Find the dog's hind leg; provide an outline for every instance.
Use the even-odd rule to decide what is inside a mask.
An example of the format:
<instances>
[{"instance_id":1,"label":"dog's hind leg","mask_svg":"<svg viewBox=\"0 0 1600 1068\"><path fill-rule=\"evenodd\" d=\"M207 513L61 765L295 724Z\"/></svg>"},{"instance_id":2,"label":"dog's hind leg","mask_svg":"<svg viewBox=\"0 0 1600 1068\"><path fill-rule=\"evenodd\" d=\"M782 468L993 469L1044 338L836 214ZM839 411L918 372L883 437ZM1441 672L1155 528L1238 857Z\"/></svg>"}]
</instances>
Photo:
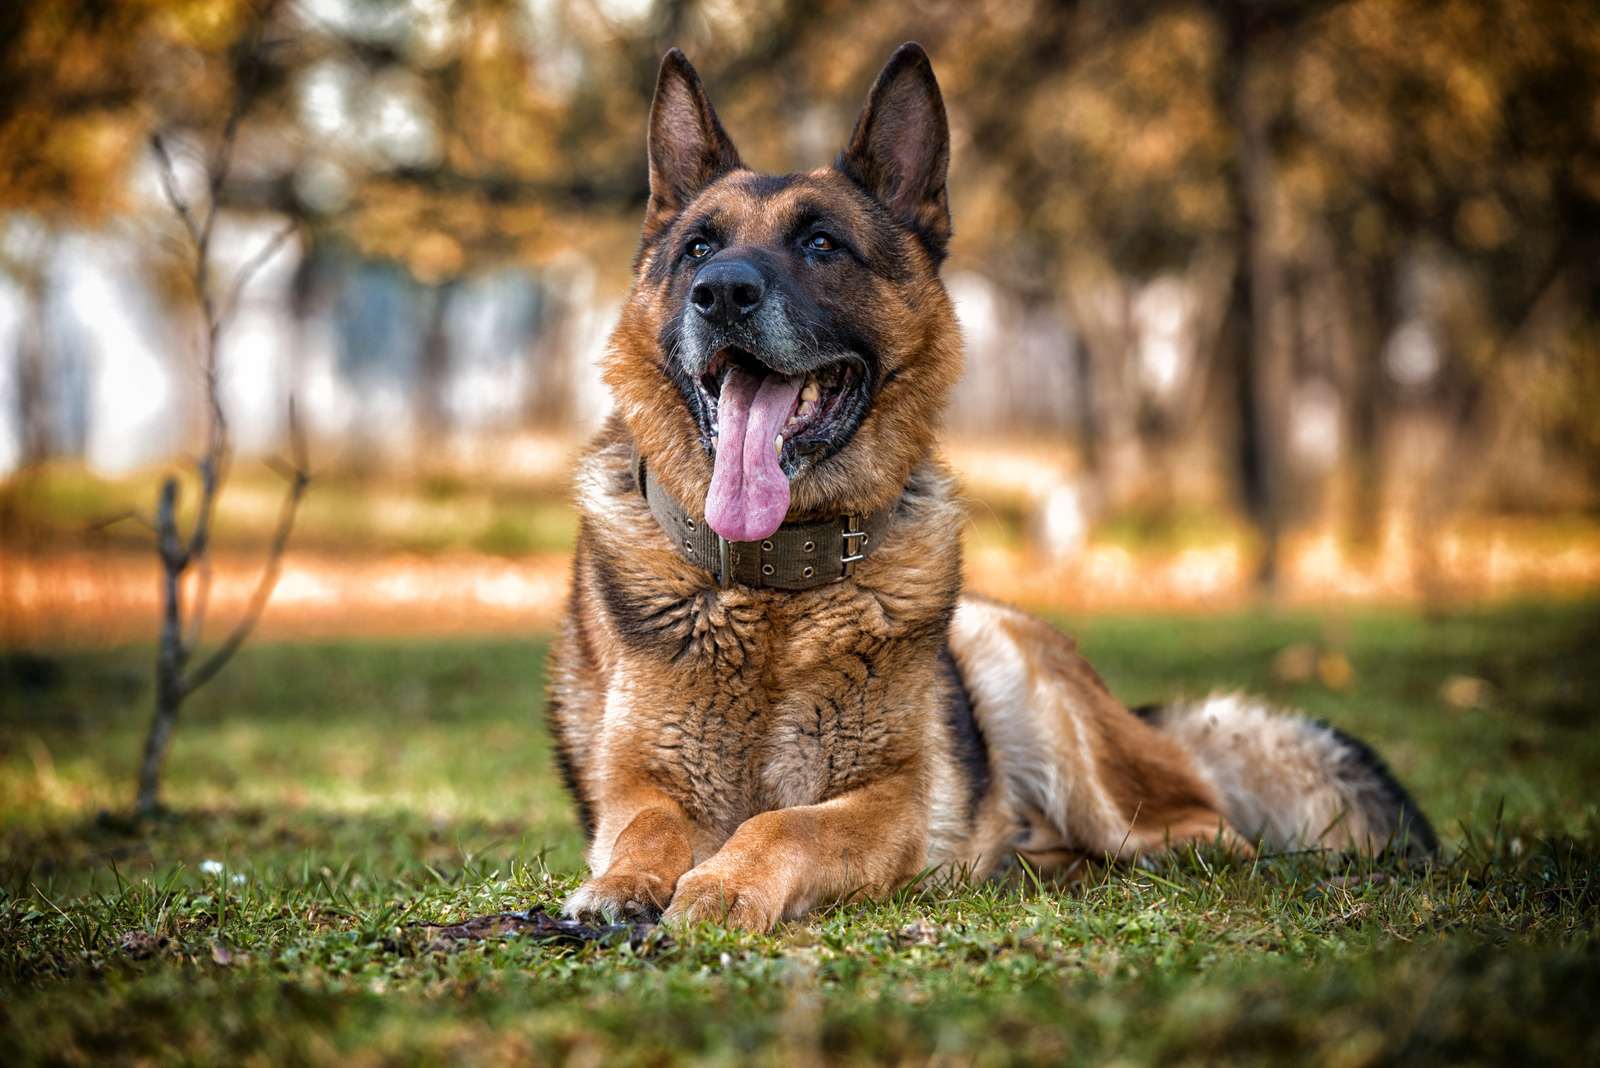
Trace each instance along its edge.
<instances>
[{"instance_id":1,"label":"dog's hind leg","mask_svg":"<svg viewBox=\"0 0 1600 1068\"><path fill-rule=\"evenodd\" d=\"M1025 856L1076 850L1092 858L1125 859L1184 843L1219 843L1246 853L1251 849L1224 817L1217 795L1187 747L1128 713L1081 657L1070 640L1042 622L1010 606L970 596L962 598L951 628L951 652L972 698L973 712L985 737L1021 832L1015 846ZM1042 833L1033 812L1056 837Z\"/></svg>"}]
</instances>

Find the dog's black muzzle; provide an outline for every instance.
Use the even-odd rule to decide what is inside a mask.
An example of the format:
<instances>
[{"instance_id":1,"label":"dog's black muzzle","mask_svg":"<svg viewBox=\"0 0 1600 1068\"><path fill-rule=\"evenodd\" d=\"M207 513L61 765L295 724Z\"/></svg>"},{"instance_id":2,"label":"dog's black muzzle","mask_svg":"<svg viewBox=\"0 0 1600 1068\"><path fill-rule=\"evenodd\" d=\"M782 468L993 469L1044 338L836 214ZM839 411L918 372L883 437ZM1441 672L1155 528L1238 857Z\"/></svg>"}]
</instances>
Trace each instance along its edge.
<instances>
[{"instance_id":1,"label":"dog's black muzzle","mask_svg":"<svg viewBox=\"0 0 1600 1068\"><path fill-rule=\"evenodd\" d=\"M814 305L787 277L783 267L762 250L744 245L721 250L700 267L690 286L681 320L679 358L690 377L705 375L720 353L746 354L751 361L783 374L804 374L827 362L816 345L803 343L801 339L815 337L816 323L807 321L818 313Z\"/></svg>"},{"instance_id":2,"label":"dog's black muzzle","mask_svg":"<svg viewBox=\"0 0 1600 1068\"><path fill-rule=\"evenodd\" d=\"M745 245L722 249L702 263L691 282L672 334L663 338L663 346L673 354L671 374L697 417L705 450L714 455L721 390L734 368L762 381L770 375L804 376L805 381L780 440L780 463L792 478L803 466L842 448L866 414L875 377L870 348L860 337L838 338L830 328L831 318L782 260L766 250Z\"/></svg>"}]
</instances>

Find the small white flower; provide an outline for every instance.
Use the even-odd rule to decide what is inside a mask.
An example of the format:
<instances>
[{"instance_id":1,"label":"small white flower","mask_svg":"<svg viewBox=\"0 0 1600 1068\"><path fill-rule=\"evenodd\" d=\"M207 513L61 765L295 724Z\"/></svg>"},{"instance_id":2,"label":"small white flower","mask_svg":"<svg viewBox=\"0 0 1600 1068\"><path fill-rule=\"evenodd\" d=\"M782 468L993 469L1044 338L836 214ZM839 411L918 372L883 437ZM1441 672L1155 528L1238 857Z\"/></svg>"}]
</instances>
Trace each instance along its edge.
<instances>
[{"instance_id":1,"label":"small white flower","mask_svg":"<svg viewBox=\"0 0 1600 1068\"><path fill-rule=\"evenodd\" d=\"M224 869L224 865L220 862L212 859L208 859L201 862L200 867L201 871L207 874L214 875L220 875Z\"/></svg>"},{"instance_id":2,"label":"small white flower","mask_svg":"<svg viewBox=\"0 0 1600 1068\"><path fill-rule=\"evenodd\" d=\"M231 876L231 882L236 885L242 885L247 881L247 876L243 873L236 873Z\"/></svg>"}]
</instances>

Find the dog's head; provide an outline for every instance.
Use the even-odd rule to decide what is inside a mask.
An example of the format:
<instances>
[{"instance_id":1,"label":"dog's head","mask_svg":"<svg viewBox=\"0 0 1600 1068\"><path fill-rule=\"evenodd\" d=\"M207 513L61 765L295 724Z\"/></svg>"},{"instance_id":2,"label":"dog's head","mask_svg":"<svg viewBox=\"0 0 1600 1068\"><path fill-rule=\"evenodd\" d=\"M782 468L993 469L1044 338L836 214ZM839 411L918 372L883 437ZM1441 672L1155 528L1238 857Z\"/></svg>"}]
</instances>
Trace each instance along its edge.
<instances>
[{"instance_id":1,"label":"dog's head","mask_svg":"<svg viewBox=\"0 0 1600 1068\"><path fill-rule=\"evenodd\" d=\"M849 143L831 166L800 174L765 175L745 169L692 67L676 49L663 59L648 127L650 195L634 285L606 358L606 375L628 427L658 481L730 542L765 539L785 520L871 511L891 503L931 445L948 391L960 372L959 331L937 272L951 233L945 182L950 143L944 107L928 58L919 45L907 44L895 52L872 86Z\"/></svg>"}]
</instances>

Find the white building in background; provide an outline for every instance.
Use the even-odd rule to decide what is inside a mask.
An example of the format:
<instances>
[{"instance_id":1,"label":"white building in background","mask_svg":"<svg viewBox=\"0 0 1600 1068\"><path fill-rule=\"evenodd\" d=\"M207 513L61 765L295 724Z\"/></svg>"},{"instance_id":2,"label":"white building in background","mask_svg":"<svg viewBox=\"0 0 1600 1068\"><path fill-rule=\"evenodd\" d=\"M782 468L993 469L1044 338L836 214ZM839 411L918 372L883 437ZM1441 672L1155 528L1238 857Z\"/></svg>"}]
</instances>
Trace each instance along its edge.
<instances>
[{"instance_id":1,"label":"white building in background","mask_svg":"<svg viewBox=\"0 0 1600 1068\"><path fill-rule=\"evenodd\" d=\"M422 388L438 389L433 408L453 435L483 435L515 429L533 412L581 431L597 426L610 406L596 364L621 303L598 290L592 266L576 258L539 274L508 267L439 287L421 286L398 267L327 253L307 264L308 250L296 234L260 262L239 295L218 347L219 390L236 448L245 456L282 449L291 392L307 429L319 438L356 442L387 455L409 455L420 446ZM0 270L0 477L12 472L23 459L25 425L30 418L43 426L47 455L80 459L99 473L118 474L193 449L202 423L201 319L189 293L163 294L154 257L169 254L150 232L128 221L103 231L55 233L29 251L39 284L34 292ZM240 271L270 245L283 220L219 218L212 247L218 301L227 302ZM33 396L25 396L20 362L30 319L39 324L41 380ZM424 383L423 355L433 329L443 350L437 380Z\"/></svg>"},{"instance_id":2,"label":"white building in background","mask_svg":"<svg viewBox=\"0 0 1600 1068\"><path fill-rule=\"evenodd\" d=\"M286 429L289 399L294 383L294 354L301 339L292 314L294 279L306 252L297 234L284 241L262 261L258 259L288 222L282 218L241 220L221 218L214 237L213 252L219 280L237 279L249 264L259 264L243 289L218 346L219 392L236 448L246 455L266 453L277 447ZM223 294L232 291L226 283L217 287Z\"/></svg>"},{"instance_id":3,"label":"white building in background","mask_svg":"<svg viewBox=\"0 0 1600 1068\"><path fill-rule=\"evenodd\" d=\"M1075 430L1081 417L1079 341L1071 323L1053 307L1027 307L988 277L973 271L953 271L945 281L964 335L967 363L963 380L953 392L949 422L958 431L985 433L1063 433Z\"/></svg>"},{"instance_id":4,"label":"white building in background","mask_svg":"<svg viewBox=\"0 0 1600 1068\"><path fill-rule=\"evenodd\" d=\"M41 397L17 399L17 403L43 404L48 446L53 452L80 455L95 469L116 474L163 457L180 444L186 428L178 413L181 390L177 367L170 359L176 333L151 286L138 248L126 238L112 233L73 232L59 237L43 261L40 353L43 367ZM21 329L1 339L13 382L20 383ZM7 405L5 437L20 440L22 411ZM17 316L14 325L22 328L23 316Z\"/></svg>"}]
</instances>

